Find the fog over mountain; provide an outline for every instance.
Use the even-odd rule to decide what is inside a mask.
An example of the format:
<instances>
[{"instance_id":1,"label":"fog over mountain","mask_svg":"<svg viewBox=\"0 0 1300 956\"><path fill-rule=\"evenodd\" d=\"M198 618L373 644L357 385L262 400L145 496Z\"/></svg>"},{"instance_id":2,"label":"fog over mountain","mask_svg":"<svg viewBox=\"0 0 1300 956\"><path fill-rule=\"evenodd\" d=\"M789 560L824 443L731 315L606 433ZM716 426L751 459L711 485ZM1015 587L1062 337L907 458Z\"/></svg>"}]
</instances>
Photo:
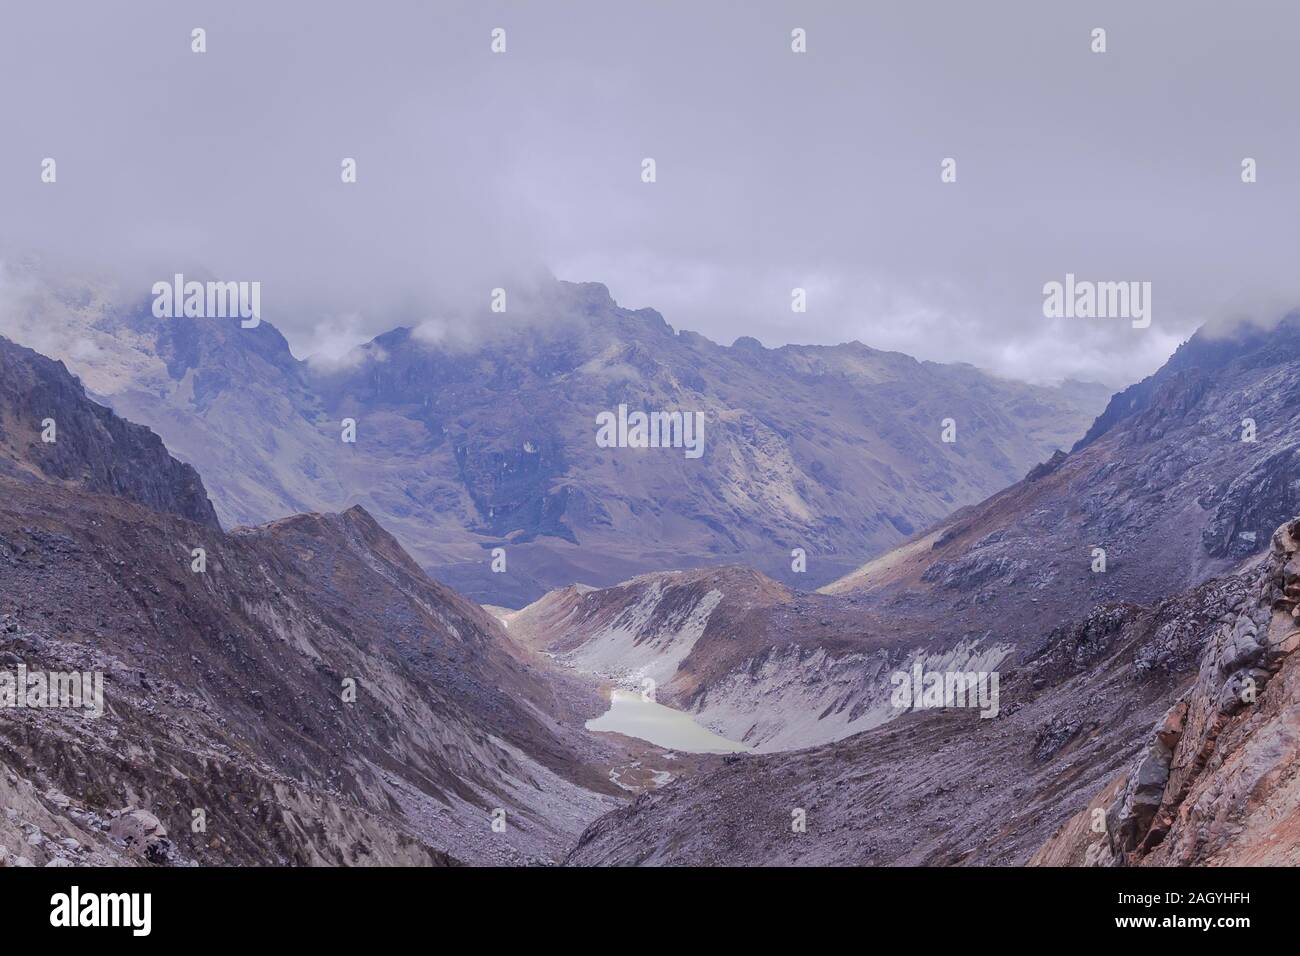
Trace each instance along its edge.
<instances>
[{"instance_id":1,"label":"fog over mountain","mask_svg":"<svg viewBox=\"0 0 1300 956\"><path fill-rule=\"evenodd\" d=\"M1300 300L1300 244L1291 215L1300 204L1300 131L1292 122L1290 60L1300 13L1290 2L1102 2L1075 9L1021 0L990 9L968 4L619 3L393 2L360 16L348 5L277 3L258 10L148 0L114 8L99 4L9 4L0 15L0 83L22 93L5 103L5 139L19 147L0 151L0 256L39 251L113 272L137 293L178 271L264 282L266 312L299 355L335 356L400 324L482 325L491 288L516 286L545 271L571 281L602 281L625 306L657 308L672 323L726 343L747 334L769 345L850 342L1037 380L1090 379L1121 387L1152 371L1203 322L1226 315L1274 316ZM1043 318L1041 286L1066 275L1152 281L1155 315L1151 329ZM58 160L57 187L39 181L42 158ZM190 30L207 29L208 52L190 53ZM342 158L358 160L358 182L340 183ZM790 312L793 287L808 290L808 313ZM1089 51L1092 28L1108 30L1105 55ZM957 182L940 183L940 160L957 159ZM1257 159L1258 182L1241 183L1242 158ZM807 30L807 54L790 53L794 27ZM657 182L640 182L642 158L656 158ZM490 32L507 30L507 52L492 54Z\"/></svg>"},{"instance_id":2,"label":"fog over mountain","mask_svg":"<svg viewBox=\"0 0 1300 956\"><path fill-rule=\"evenodd\" d=\"M1005 486L1082 437L1108 396L1103 385L1073 381L1049 388L1005 380L966 365L939 365L860 345L767 349L750 337L723 346L689 330L674 330L657 311L621 309L601 284L540 283L519 297L507 321L474 331L455 327L396 328L329 363L300 363L270 322L245 330L236 319L155 318L145 302L119 308L100 286L68 282L44 285L35 272L11 274L12 298L0 307L0 327L19 341L65 360L102 402L158 431L182 459L200 468L225 526L258 524L302 511L337 511L359 503L378 516L433 575L480 600L515 608L567 583L610 585L635 574L731 562L748 563L791 583L824 584L938 519ZM665 409L700 419L703 438L693 458L683 449L602 448L597 421L622 407L627 415ZM493 548L509 550L509 574L492 567ZM343 421L356 423L356 442L340 442ZM806 555L797 575L791 572L794 549Z\"/></svg>"},{"instance_id":3,"label":"fog over mountain","mask_svg":"<svg viewBox=\"0 0 1300 956\"><path fill-rule=\"evenodd\" d=\"M1152 377L1115 396L1084 439L986 502L962 510L818 593L788 588L747 567L654 572L609 588L561 587L519 612L479 608L428 577L365 509L295 516L233 533L216 526L195 471L167 456L154 436L93 403L61 365L1 339L0 632L6 661L49 670L90 669L112 679L102 722L33 707L0 725L5 865L252 863L841 865L848 864L1296 865L1293 708L1300 679L1300 522L1297 496L1296 318L1230 343L1198 335ZM235 349L241 375L267 362L293 363L271 327L214 336L181 323L137 340L165 343L157 356L198 399L218 397L232 367L186 362ZM738 752L671 743L604 710L602 694L649 683L664 713ZM924 672L1001 679L978 703L898 705L898 675ZM220 834L208 840L186 826L192 805L211 806ZM108 325L123 343L150 331L138 316ZM340 710L336 690L360 674L357 711ZM38 415L62 423L63 439L46 442ZM807 813L808 829L790 829L790 806ZM215 441L221 420L190 420ZM604 314L616 327L651 316ZM502 812L513 828L486 828Z\"/></svg>"},{"instance_id":4,"label":"fog over mountain","mask_svg":"<svg viewBox=\"0 0 1300 956\"><path fill-rule=\"evenodd\" d=\"M278 925L299 948L348 926L422 932L450 899L458 926L599 926L582 904L619 897L624 866L678 866L669 890L693 902L692 867L944 867L944 873L867 873L865 926L927 928L956 900L964 940L1081 937L1088 929L1289 927L1290 889L1274 877L1300 868L1300 143L1293 64L1300 6L1281 1L807 3L784 0L385 0L377 4L71 1L0 9L0 878L8 929L89 927L146 936L155 894L159 935L232 932L240 945ZM477 888L486 920L433 867L614 868L593 888L544 871ZM317 879L302 867L377 868Z\"/></svg>"}]
</instances>

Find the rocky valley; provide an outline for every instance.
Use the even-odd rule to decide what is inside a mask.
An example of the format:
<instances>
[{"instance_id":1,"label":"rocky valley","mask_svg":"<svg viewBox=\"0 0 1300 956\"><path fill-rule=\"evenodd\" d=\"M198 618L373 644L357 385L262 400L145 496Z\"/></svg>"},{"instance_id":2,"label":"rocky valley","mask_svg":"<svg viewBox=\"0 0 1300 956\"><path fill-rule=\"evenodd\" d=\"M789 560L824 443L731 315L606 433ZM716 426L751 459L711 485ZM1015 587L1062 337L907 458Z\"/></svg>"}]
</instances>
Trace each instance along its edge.
<instances>
[{"instance_id":1,"label":"rocky valley","mask_svg":"<svg viewBox=\"0 0 1300 956\"><path fill-rule=\"evenodd\" d=\"M516 607L461 597L361 504L226 528L232 509L273 506L286 489L276 478L211 503L202 472L173 458L157 436L97 403L63 364L6 341L0 349L0 663L23 672L103 674L102 717L38 705L5 708L0 726L0 857L7 865L398 864L990 865L1294 862L1295 573L1297 324L1290 318L1273 329L1193 337L1151 378L1117 395L1069 452L1057 451L989 498L961 507L955 477L945 479L951 515L892 526L902 543L817 589L786 562L784 580L724 557L595 585L575 579ZM409 392L434 379L468 396L481 386L447 359L388 340L386 354L325 378L292 363L274 329L216 325L187 342L148 328L123 358L147 368L162 348L191 402L206 394L224 411L200 422L193 406L173 420L221 448L249 440L238 406L256 391L208 379L217 360L245 362L243 381L276 374L293 384L257 404L323 460L335 417L357 417L395 457L453 420L415 407ZM599 546L603 531L539 504L531 532L497 519L492 495L460 529L515 552L532 541L557 538L617 576L624 567ZM995 708L918 705L921 674L997 675ZM444 433L459 484L472 503L482 460ZM148 401L133 387L115 392L115 404L162 409L179 401L169 384ZM527 456L551 447L533 425L511 435ZM345 488L338 464L306 474L311 487ZM639 373L667 396L677 373L657 364ZM644 516L632 506L606 533L625 541ZM900 676L916 672L918 707L898 706ZM823 357L852 385L853 349ZM510 464L486 486L501 494L523 475ZM370 449L354 474L379 468ZM601 400L626 400L626 379ZM410 477L393 457L393 482Z\"/></svg>"}]
</instances>

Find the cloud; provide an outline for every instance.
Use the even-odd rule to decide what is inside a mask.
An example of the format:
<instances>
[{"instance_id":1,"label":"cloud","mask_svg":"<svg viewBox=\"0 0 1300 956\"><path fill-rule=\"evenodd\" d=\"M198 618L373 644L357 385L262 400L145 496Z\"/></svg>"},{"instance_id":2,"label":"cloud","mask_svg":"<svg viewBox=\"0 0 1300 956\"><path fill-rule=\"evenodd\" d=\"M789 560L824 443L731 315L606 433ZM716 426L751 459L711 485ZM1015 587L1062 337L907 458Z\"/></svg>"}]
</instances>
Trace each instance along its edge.
<instances>
[{"instance_id":1,"label":"cloud","mask_svg":"<svg viewBox=\"0 0 1300 956\"><path fill-rule=\"evenodd\" d=\"M42 253L80 269L108 270L129 290L180 271L263 282L264 310L300 354L336 362L350 345L401 324L454 339L479 334L490 289L527 284L542 269L569 280L605 282L622 305L657 308L669 322L724 342L749 334L768 344L851 341L1039 380L1078 376L1122 384L1150 371L1201 323L1244 314L1262 320L1300 303L1300 238L1292 219L1300 203L1300 127L1291 122L1290 40L1300 27L1294 5L1158 2L1090 4L1087 11L1038 2L827 5L567 2L558 16L554 4L398 2L367 8L300 2L194 7L156 0L116 6L82 1L15 6L0 34L0 81L10 90L0 164L0 254ZM1043 319L1041 286L1064 275L1154 283L1153 328ZM1098 23L1108 30L1109 52L1092 55L1087 38ZM190 28L207 28L208 53L190 53ZM39 182L39 161L57 158L58 183ZM807 314L790 312L791 288L809 290ZM808 53L789 52L792 27L807 29ZM942 158L957 158L957 183L939 183ZM1259 182L1239 181L1244 156L1258 159ZM507 29L507 53L489 52L490 29ZM343 158L357 159L358 183L340 182ZM640 181L641 159L656 158L658 182Z\"/></svg>"},{"instance_id":2,"label":"cloud","mask_svg":"<svg viewBox=\"0 0 1300 956\"><path fill-rule=\"evenodd\" d=\"M388 354L378 344L362 349L357 347L357 343L367 338L364 319L359 313L349 313L344 315L329 316L312 327L303 349L311 365L317 370L323 372L333 372L356 368L366 361L387 361Z\"/></svg>"}]
</instances>

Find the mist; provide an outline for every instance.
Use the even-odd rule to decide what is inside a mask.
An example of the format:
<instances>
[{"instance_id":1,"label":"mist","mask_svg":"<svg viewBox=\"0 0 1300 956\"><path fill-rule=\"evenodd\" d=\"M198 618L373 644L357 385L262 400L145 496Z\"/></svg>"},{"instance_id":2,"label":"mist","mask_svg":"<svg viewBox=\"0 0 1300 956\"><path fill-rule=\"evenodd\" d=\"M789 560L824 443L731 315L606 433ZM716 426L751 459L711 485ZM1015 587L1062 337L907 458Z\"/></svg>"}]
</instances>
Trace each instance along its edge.
<instances>
[{"instance_id":1,"label":"mist","mask_svg":"<svg viewBox=\"0 0 1300 956\"><path fill-rule=\"evenodd\" d=\"M966 4L624 3L387 3L370 6L72 2L8 6L0 18L0 80L6 89L0 169L0 257L38 257L47 271L110 276L127 298L178 272L263 283L263 317L284 332L296 354L336 362L353 346L400 324L455 332L491 321L490 290L536 283L538 275L605 283L622 306L657 308L670 323L725 343L747 334L769 345L852 341L1040 382L1075 376L1121 386L1150 372L1204 322L1267 321L1300 303L1300 171L1290 66L1300 14L1290 3L1097 3L1067 13L1043 3ZM1042 285L1065 276L1153 283L1153 325L1137 331L1124 321L1044 319ZM808 312L791 312L791 289L806 289ZM940 182L940 162L956 158L957 181ZM1107 52L1089 50L1094 27L1107 30ZM193 28L206 30L207 53L190 52ZM1258 182L1242 183L1243 158L1257 160ZM42 159L57 160L57 182L41 182ZM807 53L791 52L793 28L806 30ZM506 30L506 52L491 52L492 29ZM341 182L341 162L356 160L357 182ZM641 181L643 158L656 160L656 182Z\"/></svg>"}]
</instances>

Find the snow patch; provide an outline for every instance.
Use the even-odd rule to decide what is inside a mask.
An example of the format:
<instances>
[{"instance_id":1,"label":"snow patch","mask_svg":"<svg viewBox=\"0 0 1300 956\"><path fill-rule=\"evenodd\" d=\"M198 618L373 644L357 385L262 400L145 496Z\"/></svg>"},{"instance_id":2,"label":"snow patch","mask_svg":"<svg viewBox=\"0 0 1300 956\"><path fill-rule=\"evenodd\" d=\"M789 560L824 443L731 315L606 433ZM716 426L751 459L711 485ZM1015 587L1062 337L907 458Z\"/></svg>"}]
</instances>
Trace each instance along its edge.
<instances>
[{"instance_id":1,"label":"snow patch","mask_svg":"<svg viewBox=\"0 0 1300 956\"><path fill-rule=\"evenodd\" d=\"M662 685L671 680L681 663L689 654L707 626L709 618L723 598L722 592L714 589L680 611L668 615L655 627L650 624L664 595L663 581L654 580L635 604L623 611L606 627L597 631L578 648L556 656L558 660L580 671L597 675L637 688L646 677Z\"/></svg>"},{"instance_id":2,"label":"snow patch","mask_svg":"<svg viewBox=\"0 0 1300 956\"><path fill-rule=\"evenodd\" d=\"M804 748L834 742L881 725L905 712L891 704L893 687L889 678L896 671L908 671L918 659L925 671L992 671L1012 651L1011 645L997 644L982 648L964 642L943 653L928 653L918 648L902 660L882 650L871 655L856 653L833 657L823 649L806 650L796 645L771 650L710 685L693 699L690 710L702 725L729 739L745 742L761 753Z\"/></svg>"}]
</instances>

